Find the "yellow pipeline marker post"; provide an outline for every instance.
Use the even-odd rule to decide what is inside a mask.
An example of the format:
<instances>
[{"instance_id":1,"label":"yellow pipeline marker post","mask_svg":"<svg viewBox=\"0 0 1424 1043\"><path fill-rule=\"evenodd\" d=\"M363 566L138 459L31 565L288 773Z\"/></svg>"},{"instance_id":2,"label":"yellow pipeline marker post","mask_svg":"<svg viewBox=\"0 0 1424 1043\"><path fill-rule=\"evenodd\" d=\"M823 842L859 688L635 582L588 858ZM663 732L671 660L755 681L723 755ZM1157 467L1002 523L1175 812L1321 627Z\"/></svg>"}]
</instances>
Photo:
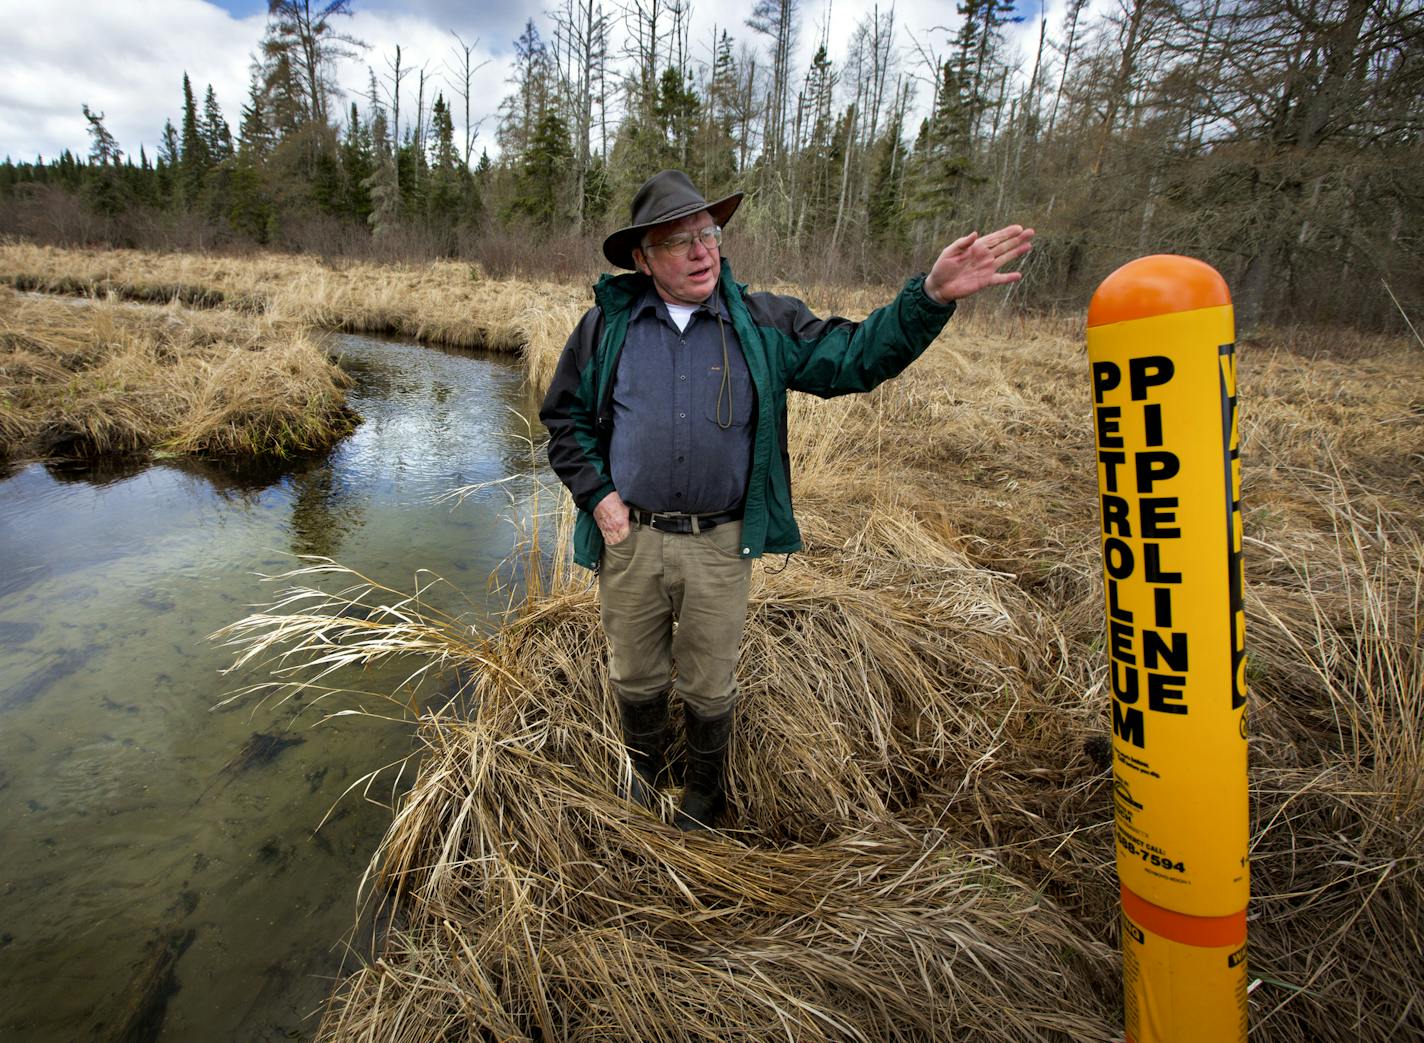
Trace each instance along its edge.
<instances>
[{"instance_id":1,"label":"yellow pipeline marker post","mask_svg":"<svg viewBox=\"0 0 1424 1043\"><path fill-rule=\"evenodd\" d=\"M1129 1043L1230 1043L1247 1039L1246 910L1249 896L1245 657L1241 554L1242 546L1233 313L1226 283L1212 267L1190 258L1160 254L1131 262L1107 277L1091 300L1087 330L1097 448L1113 737L1116 853L1121 887L1126 1037Z\"/></svg>"}]
</instances>

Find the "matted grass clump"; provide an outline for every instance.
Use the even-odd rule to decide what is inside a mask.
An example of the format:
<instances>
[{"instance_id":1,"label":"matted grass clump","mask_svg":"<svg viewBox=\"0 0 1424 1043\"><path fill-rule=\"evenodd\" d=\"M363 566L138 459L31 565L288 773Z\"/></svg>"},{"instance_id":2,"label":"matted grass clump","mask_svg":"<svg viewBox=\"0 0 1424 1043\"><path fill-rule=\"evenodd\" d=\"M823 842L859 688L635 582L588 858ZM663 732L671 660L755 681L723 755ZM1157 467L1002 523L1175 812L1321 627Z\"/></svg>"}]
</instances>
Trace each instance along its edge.
<instances>
[{"instance_id":1,"label":"matted grass clump","mask_svg":"<svg viewBox=\"0 0 1424 1043\"><path fill-rule=\"evenodd\" d=\"M1022 642L991 589L985 605L968 569L963 589L943 594L940 617L918 617L883 596L797 568L757 584L753 599L753 643L731 766L735 831L690 839L669 826L670 802L653 816L613 796L626 771L603 675L595 598L582 586L548 594L488 640L327 564L307 571L356 580L338 597L297 589L275 615L254 617L230 628L252 659L280 649L317 669L422 652L474 672L459 705L424 724L425 758L382 849L377 888L394 902L394 924L379 961L348 980L327 1016L326 1037L418 1040L491 1034L498 1039L826 1039L953 1038L958 1027L996 1022L1006 1038L1112 1039L1113 952L980 843L967 844L959 822L922 822L928 792L943 800L946 780L964 780L1007 722L986 721L984 702L1013 719L1006 674L986 653ZM956 681L952 688L929 683L937 672ZM973 623L946 627L960 609Z\"/></svg>"},{"instance_id":2,"label":"matted grass clump","mask_svg":"<svg viewBox=\"0 0 1424 1043\"><path fill-rule=\"evenodd\" d=\"M652 816L614 796L625 773L590 579L566 564L567 542L535 552L529 598L492 637L358 579L333 564L313 565L285 601L228 629L248 663L282 655L280 684L332 683L328 670L390 656L469 672L459 700L422 715L420 771L373 863L371 892L392 926L333 997L320 1026L322 1039L921 1039L1104 1040L1121 1038L1117 922L1095 473L1086 364L1078 336L1048 323L997 328L984 317L957 324L908 374L870 395L824 403L793 396L792 449L806 553L756 568L732 755L728 830L689 838L667 826L672 798ZM1424 493L1418 462L1424 425L1414 345L1375 341L1337 359L1288 343L1241 346L1253 824L1250 956L1252 1039L1308 1043L1411 1038L1424 1034L1416 983L1424 979L1424 758Z\"/></svg>"},{"instance_id":3,"label":"matted grass clump","mask_svg":"<svg viewBox=\"0 0 1424 1043\"><path fill-rule=\"evenodd\" d=\"M0 288L0 457L80 457L153 450L178 454L243 454L276 455L325 447L350 430L355 419L344 401L351 380L330 360L316 338L299 326L262 317L137 307L110 301L71 302L28 297Z\"/></svg>"}]
</instances>

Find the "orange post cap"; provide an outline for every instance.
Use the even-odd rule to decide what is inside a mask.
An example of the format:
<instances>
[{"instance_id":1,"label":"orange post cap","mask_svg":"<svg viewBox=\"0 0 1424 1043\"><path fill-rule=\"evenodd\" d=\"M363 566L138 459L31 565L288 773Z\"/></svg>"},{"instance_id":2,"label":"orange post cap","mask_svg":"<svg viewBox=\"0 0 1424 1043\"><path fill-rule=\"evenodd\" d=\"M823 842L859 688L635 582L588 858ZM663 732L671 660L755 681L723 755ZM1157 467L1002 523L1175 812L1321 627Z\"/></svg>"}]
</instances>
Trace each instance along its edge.
<instances>
[{"instance_id":1,"label":"orange post cap","mask_svg":"<svg viewBox=\"0 0 1424 1043\"><path fill-rule=\"evenodd\" d=\"M1087 324L1089 328L1120 322L1231 304L1230 293L1222 276L1212 266L1193 258L1177 255L1162 254L1143 257L1125 264L1112 273L1099 285L1090 302Z\"/></svg>"}]
</instances>

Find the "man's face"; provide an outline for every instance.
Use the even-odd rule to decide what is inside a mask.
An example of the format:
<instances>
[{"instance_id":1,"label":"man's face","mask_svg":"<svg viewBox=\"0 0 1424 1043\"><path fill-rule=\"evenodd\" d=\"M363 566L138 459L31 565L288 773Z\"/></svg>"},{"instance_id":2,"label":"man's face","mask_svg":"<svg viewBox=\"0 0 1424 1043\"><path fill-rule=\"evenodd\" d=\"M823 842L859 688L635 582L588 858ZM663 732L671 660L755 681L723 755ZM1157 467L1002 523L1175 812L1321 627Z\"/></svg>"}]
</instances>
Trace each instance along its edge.
<instances>
[{"instance_id":1,"label":"man's face","mask_svg":"<svg viewBox=\"0 0 1424 1043\"><path fill-rule=\"evenodd\" d=\"M678 257L657 245L669 237L681 233L695 233L716 223L709 212L704 211L682 219L654 226L643 238L649 249L635 249L633 255L639 270L652 278L661 297L668 302L690 305L700 304L708 299L715 290L720 268L720 252L717 246L707 247L699 240L694 240L685 256Z\"/></svg>"}]
</instances>

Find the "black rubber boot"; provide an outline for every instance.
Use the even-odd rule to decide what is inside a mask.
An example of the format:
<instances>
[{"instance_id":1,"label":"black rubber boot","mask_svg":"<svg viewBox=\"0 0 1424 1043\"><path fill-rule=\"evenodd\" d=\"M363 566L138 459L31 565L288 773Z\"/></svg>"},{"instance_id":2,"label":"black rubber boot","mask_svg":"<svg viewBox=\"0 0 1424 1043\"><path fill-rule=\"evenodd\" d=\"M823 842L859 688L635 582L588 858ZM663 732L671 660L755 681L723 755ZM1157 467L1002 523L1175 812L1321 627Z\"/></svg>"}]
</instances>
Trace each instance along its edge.
<instances>
[{"instance_id":1,"label":"black rubber boot","mask_svg":"<svg viewBox=\"0 0 1424 1043\"><path fill-rule=\"evenodd\" d=\"M725 807L725 765L733 718L732 711L720 717L702 718L688 707L686 711L687 741L686 786L681 806L677 811L675 824L681 831L710 830Z\"/></svg>"},{"instance_id":2,"label":"black rubber boot","mask_svg":"<svg viewBox=\"0 0 1424 1043\"><path fill-rule=\"evenodd\" d=\"M621 797L650 809L656 805L658 783L666 765L667 729L669 714L669 697L666 691L652 699L637 703L618 698L623 741L628 750L634 769L632 780L627 792L620 792Z\"/></svg>"}]
</instances>

